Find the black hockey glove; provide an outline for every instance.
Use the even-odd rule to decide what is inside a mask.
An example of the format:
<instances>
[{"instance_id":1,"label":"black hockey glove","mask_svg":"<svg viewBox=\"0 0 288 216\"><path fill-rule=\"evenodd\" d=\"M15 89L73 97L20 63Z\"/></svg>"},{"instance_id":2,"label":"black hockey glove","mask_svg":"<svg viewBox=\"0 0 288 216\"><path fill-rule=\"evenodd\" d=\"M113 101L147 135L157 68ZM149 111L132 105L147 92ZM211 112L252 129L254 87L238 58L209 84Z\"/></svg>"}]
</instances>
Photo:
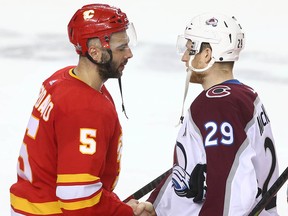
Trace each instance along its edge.
<instances>
[{"instance_id":1,"label":"black hockey glove","mask_svg":"<svg viewBox=\"0 0 288 216\"><path fill-rule=\"evenodd\" d=\"M193 170L191 174L189 182L189 185L190 189L188 194L187 192L187 197L190 198L190 197L194 197L193 201L196 203L198 203L202 202L204 194L204 190L207 190L207 187L203 185L205 180L204 171L206 174L206 164L197 164Z\"/></svg>"}]
</instances>

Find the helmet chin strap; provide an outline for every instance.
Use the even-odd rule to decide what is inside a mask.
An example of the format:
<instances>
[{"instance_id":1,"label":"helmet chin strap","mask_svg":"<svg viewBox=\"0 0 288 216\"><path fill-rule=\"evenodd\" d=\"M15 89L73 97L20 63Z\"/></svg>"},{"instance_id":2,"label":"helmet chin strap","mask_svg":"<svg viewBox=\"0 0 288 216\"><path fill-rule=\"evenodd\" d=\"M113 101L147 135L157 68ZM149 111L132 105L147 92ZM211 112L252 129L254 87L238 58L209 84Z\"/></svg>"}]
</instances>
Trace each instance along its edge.
<instances>
[{"instance_id":1,"label":"helmet chin strap","mask_svg":"<svg viewBox=\"0 0 288 216\"><path fill-rule=\"evenodd\" d=\"M119 87L121 96L122 106L122 111L127 119L128 119L128 117L126 113L126 109L125 109L123 96L122 89L121 77L119 77L118 80Z\"/></svg>"},{"instance_id":2,"label":"helmet chin strap","mask_svg":"<svg viewBox=\"0 0 288 216\"><path fill-rule=\"evenodd\" d=\"M195 56L196 55L191 55L189 61L188 65L186 78L185 85L184 95L183 99L182 108L181 114L180 121L178 124L178 125L183 123L184 115L184 108L185 102L189 87L190 79L193 71L197 73L201 73L207 70L212 67L215 62L215 60L213 57L210 61L206 67L202 69L197 69L192 66L192 62Z\"/></svg>"},{"instance_id":3,"label":"helmet chin strap","mask_svg":"<svg viewBox=\"0 0 288 216\"><path fill-rule=\"evenodd\" d=\"M106 62L97 62L90 56L88 52L86 52L86 57L93 63L97 65L107 66L106 67L108 71L110 68L113 57L112 52L110 48L106 48L107 51L109 55L110 56L108 61ZM122 90L122 86L121 77L119 77L118 80L119 88L121 97L122 105L122 113L123 111L125 116L128 120L128 116L127 116L124 104L124 102Z\"/></svg>"},{"instance_id":4,"label":"helmet chin strap","mask_svg":"<svg viewBox=\"0 0 288 216\"><path fill-rule=\"evenodd\" d=\"M182 105L181 116L178 124L177 125L181 124L183 123L184 115L184 106L186 98L188 92L189 82L190 84L190 79L192 72L192 70L188 69L187 70L187 74L186 76L185 87L183 101Z\"/></svg>"},{"instance_id":5,"label":"helmet chin strap","mask_svg":"<svg viewBox=\"0 0 288 216\"><path fill-rule=\"evenodd\" d=\"M212 67L215 62L215 60L212 56L212 58L206 67L201 69L194 68L192 65L192 62L195 56L195 55L192 56L191 54L189 61L188 67L187 70L189 70L193 71L197 73L201 73L207 70Z\"/></svg>"}]
</instances>

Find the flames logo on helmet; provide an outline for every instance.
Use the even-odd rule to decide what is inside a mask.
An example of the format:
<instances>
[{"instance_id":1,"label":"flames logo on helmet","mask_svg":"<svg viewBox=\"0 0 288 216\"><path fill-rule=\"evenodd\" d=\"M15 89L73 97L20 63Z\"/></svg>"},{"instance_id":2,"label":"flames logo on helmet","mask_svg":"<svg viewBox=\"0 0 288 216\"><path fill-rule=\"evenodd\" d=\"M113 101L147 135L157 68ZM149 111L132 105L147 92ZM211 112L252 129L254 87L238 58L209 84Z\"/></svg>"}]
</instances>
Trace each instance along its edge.
<instances>
[{"instance_id":1,"label":"flames logo on helmet","mask_svg":"<svg viewBox=\"0 0 288 216\"><path fill-rule=\"evenodd\" d=\"M93 11L95 10L87 10L89 11L84 11L83 14L83 19L86 20L93 18L95 12Z\"/></svg>"}]
</instances>

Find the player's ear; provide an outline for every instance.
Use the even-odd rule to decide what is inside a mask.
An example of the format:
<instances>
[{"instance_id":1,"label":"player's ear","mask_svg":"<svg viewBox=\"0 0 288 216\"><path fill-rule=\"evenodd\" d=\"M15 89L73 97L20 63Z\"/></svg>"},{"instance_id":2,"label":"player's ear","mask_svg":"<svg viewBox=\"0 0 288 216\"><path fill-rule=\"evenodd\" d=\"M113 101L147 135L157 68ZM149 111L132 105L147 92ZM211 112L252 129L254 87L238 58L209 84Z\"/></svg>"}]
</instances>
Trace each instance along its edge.
<instances>
[{"instance_id":1,"label":"player's ear","mask_svg":"<svg viewBox=\"0 0 288 216\"><path fill-rule=\"evenodd\" d=\"M211 49L207 47L208 48L205 48L202 52L206 63L208 64L210 61L212 57L212 50Z\"/></svg>"},{"instance_id":2,"label":"player's ear","mask_svg":"<svg viewBox=\"0 0 288 216\"><path fill-rule=\"evenodd\" d=\"M92 58L95 62L100 63L102 58L102 53L100 48L96 46L93 46L93 45L88 48L88 53Z\"/></svg>"}]
</instances>

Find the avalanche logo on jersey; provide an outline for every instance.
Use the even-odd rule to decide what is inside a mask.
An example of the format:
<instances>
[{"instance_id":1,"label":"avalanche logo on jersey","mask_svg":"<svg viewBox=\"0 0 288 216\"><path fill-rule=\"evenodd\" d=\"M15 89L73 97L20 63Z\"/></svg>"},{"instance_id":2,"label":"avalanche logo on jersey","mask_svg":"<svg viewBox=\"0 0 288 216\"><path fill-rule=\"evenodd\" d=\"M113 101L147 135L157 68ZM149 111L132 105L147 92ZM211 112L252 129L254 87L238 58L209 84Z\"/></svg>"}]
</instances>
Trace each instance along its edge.
<instances>
[{"instance_id":1,"label":"avalanche logo on jersey","mask_svg":"<svg viewBox=\"0 0 288 216\"><path fill-rule=\"evenodd\" d=\"M230 89L231 91L231 88L227 86L223 85L218 85L216 86L211 88L207 90L206 95L209 98L216 98L223 97L227 96L231 94Z\"/></svg>"}]
</instances>

